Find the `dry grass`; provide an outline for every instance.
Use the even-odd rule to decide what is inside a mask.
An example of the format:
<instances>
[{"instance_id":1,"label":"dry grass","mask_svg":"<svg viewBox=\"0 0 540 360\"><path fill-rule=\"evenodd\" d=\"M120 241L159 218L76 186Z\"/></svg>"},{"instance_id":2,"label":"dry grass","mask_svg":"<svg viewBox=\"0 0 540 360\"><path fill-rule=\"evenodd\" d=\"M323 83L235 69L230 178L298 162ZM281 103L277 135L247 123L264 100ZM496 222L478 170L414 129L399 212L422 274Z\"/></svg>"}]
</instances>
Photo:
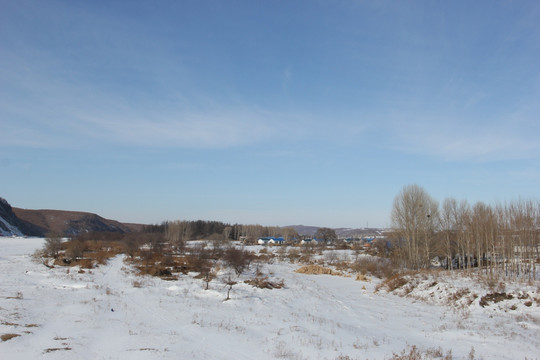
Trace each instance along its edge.
<instances>
[{"instance_id":1,"label":"dry grass","mask_svg":"<svg viewBox=\"0 0 540 360\"><path fill-rule=\"evenodd\" d=\"M453 358L451 349L445 355L441 347L434 348L420 349L415 345L407 346L400 354L393 353L391 360L429 360L433 359L452 360ZM474 352L472 352L472 359L470 356L471 354L469 354L469 360L474 360Z\"/></svg>"},{"instance_id":2,"label":"dry grass","mask_svg":"<svg viewBox=\"0 0 540 360\"><path fill-rule=\"evenodd\" d=\"M59 351L68 351L73 349L69 347L64 347L62 348L51 348L45 349L43 353L49 353Z\"/></svg>"},{"instance_id":3,"label":"dry grass","mask_svg":"<svg viewBox=\"0 0 540 360\"><path fill-rule=\"evenodd\" d=\"M319 275L323 274L328 275L333 275L342 276L343 274L339 272L337 272L329 268L318 265L306 265L296 270L297 273L306 274L310 274Z\"/></svg>"},{"instance_id":4,"label":"dry grass","mask_svg":"<svg viewBox=\"0 0 540 360\"><path fill-rule=\"evenodd\" d=\"M358 281L368 282L371 280L368 277L363 274L357 274L355 280Z\"/></svg>"},{"instance_id":5,"label":"dry grass","mask_svg":"<svg viewBox=\"0 0 540 360\"><path fill-rule=\"evenodd\" d=\"M0 336L0 338L3 342L14 338L17 337L21 336L20 334L8 333L9 334L4 334Z\"/></svg>"},{"instance_id":6,"label":"dry grass","mask_svg":"<svg viewBox=\"0 0 540 360\"><path fill-rule=\"evenodd\" d=\"M279 281L272 281L268 280L268 277L258 277L249 280L245 280L244 283L251 285L258 288L265 289L280 289L284 287L284 283L283 280Z\"/></svg>"},{"instance_id":7,"label":"dry grass","mask_svg":"<svg viewBox=\"0 0 540 360\"><path fill-rule=\"evenodd\" d=\"M23 293L19 291L20 292L17 292L15 296L11 296L5 298L7 299L9 299L22 300L24 298Z\"/></svg>"},{"instance_id":8,"label":"dry grass","mask_svg":"<svg viewBox=\"0 0 540 360\"><path fill-rule=\"evenodd\" d=\"M365 256L367 257L360 257L355 261L349 264L349 269L354 272L359 273L366 275L371 275L383 279L389 278L397 273L397 270L393 263L388 259L377 257Z\"/></svg>"},{"instance_id":9,"label":"dry grass","mask_svg":"<svg viewBox=\"0 0 540 360\"><path fill-rule=\"evenodd\" d=\"M179 278L174 274L170 268L160 264L155 264L153 265L146 266L142 265L137 267L140 275L149 275L159 277L164 280L176 280Z\"/></svg>"},{"instance_id":10,"label":"dry grass","mask_svg":"<svg viewBox=\"0 0 540 360\"><path fill-rule=\"evenodd\" d=\"M400 274L396 274L377 285L375 291L379 291L381 288L386 290L389 292L391 292L406 285L409 281L404 275Z\"/></svg>"},{"instance_id":11,"label":"dry grass","mask_svg":"<svg viewBox=\"0 0 540 360\"><path fill-rule=\"evenodd\" d=\"M497 303L506 300L510 300L514 298L511 294L507 294L503 292L501 293L493 293L487 294L481 297L480 302L479 304L483 307L488 306L490 302Z\"/></svg>"}]
</instances>

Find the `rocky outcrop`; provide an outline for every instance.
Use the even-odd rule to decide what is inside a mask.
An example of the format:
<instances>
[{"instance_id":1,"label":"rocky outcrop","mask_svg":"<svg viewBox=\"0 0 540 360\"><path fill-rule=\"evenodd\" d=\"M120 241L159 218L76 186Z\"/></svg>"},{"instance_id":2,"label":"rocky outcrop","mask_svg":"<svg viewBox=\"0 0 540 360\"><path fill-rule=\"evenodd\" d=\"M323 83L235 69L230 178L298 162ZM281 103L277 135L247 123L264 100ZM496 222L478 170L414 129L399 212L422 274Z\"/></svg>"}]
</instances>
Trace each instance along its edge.
<instances>
[{"instance_id":1,"label":"rocky outcrop","mask_svg":"<svg viewBox=\"0 0 540 360\"><path fill-rule=\"evenodd\" d=\"M21 236L25 235L32 236L42 236L44 230L32 224L18 218L14 212L10 204L4 199L0 197L0 236Z\"/></svg>"}]
</instances>

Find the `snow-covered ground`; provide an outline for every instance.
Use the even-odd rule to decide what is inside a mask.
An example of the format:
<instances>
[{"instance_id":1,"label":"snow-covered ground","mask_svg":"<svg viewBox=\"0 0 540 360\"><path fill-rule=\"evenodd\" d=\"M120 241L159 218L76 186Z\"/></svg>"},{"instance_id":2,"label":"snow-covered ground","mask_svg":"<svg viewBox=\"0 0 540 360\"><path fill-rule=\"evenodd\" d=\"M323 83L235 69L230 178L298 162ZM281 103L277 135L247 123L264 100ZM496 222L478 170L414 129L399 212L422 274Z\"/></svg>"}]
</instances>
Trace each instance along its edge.
<instances>
[{"instance_id":1,"label":"snow-covered ground","mask_svg":"<svg viewBox=\"0 0 540 360\"><path fill-rule=\"evenodd\" d=\"M510 311L473 304L462 309L422 300L419 292L414 298L374 291L377 281L361 282L349 277L298 274L293 271L300 266L277 262L264 266L271 279L284 280L284 289L263 290L241 283L233 287L230 301L223 301L226 296L226 286L217 279L210 283L210 290L205 291L203 281L184 274L177 281L167 281L152 277L138 277L120 255L96 269L79 273L77 268L48 267L32 261L32 253L43 245L43 239L0 238L0 335L15 334L21 335L0 343L0 359L235 359L386 359L412 345L435 354L439 347L443 354L452 353L454 359L467 359L473 349L475 359L540 359L540 314L538 304Z\"/></svg>"}]
</instances>

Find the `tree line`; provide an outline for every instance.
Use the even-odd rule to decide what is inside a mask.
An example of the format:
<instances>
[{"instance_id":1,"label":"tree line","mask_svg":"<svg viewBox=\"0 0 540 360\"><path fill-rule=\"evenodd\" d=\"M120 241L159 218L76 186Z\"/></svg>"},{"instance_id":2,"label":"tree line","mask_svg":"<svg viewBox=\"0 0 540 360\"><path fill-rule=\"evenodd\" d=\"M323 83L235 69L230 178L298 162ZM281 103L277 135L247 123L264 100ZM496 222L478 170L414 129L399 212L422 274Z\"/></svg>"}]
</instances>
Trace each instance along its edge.
<instances>
[{"instance_id":1,"label":"tree line","mask_svg":"<svg viewBox=\"0 0 540 360\"><path fill-rule=\"evenodd\" d=\"M478 202L472 205L465 200L459 201L453 198L447 198L440 204L419 185L406 185L394 199L391 217L393 230L391 251L396 260L407 268L418 269L430 267L438 260L441 266L451 270L460 269L467 271L478 268L489 277L537 280L538 275L540 256L540 202L535 200L518 200L490 205L483 202Z\"/></svg>"},{"instance_id":2,"label":"tree line","mask_svg":"<svg viewBox=\"0 0 540 360\"><path fill-rule=\"evenodd\" d=\"M217 221L206 221L202 220L192 221L178 220L176 221L166 221L158 225L149 225L144 227L143 232L163 234L166 240L174 243L182 241L201 239L212 240L241 240L248 243L252 243L261 237L270 236L276 237L281 235L286 241L300 237L293 227L264 226L260 225L229 224Z\"/></svg>"}]
</instances>

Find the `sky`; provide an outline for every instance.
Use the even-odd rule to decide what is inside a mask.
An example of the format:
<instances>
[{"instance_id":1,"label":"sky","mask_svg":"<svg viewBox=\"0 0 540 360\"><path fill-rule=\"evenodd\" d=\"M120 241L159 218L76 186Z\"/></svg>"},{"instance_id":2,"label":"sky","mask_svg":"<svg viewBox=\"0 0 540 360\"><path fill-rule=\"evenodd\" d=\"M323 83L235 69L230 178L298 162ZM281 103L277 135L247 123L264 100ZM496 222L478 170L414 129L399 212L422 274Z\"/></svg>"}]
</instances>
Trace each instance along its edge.
<instances>
[{"instance_id":1,"label":"sky","mask_svg":"<svg viewBox=\"0 0 540 360\"><path fill-rule=\"evenodd\" d=\"M55 1L0 0L0 193L13 207L88 211L123 222L160 223L165 220L205 220L281 226L296 224L336 227L389 226L393 199L405 185L418 184L439 202L446 198L491 203L540 197L540 3L536 1L251 1Z\"/></svg>"}]
</instances>

